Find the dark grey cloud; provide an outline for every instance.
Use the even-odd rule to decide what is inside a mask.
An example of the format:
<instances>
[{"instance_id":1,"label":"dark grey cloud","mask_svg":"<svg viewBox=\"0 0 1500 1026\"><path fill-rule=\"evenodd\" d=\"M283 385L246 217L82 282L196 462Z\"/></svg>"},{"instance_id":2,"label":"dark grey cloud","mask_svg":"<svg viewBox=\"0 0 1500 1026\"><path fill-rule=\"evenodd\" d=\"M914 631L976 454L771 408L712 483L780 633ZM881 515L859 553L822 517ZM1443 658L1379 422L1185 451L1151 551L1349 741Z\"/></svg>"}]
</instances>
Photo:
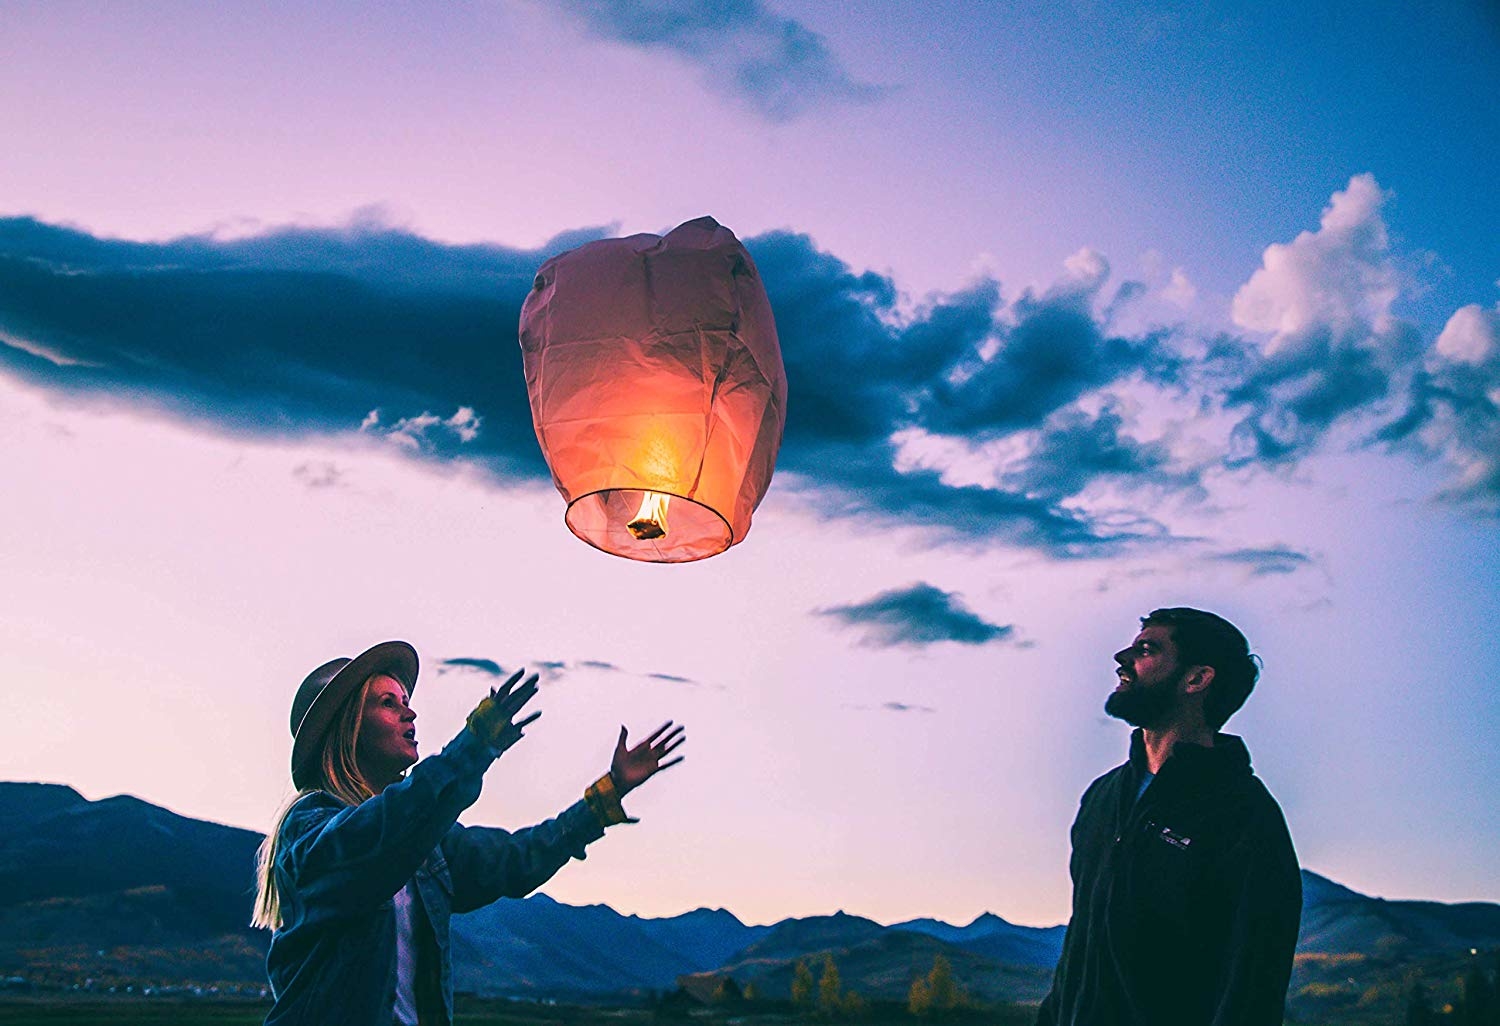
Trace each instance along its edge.
<instances>
[{"instance_id":1,"label":"dark grey cloud","mask_svg":"<svg viewBox=\"0 0 1500 1026\"><path fill-rule=\"evenodd\" d=\"M1227 461L1232 467L1255 463L1272 465L1295 462L1317 447L1335 423L1390 398L1410 366L1419 344L1413 325L1395 324L1384 333L1351 335L1320 326L1304 333L1293 346L1266 357L1247 346L1235 360L1245 369L1241 380L1225 397L1226 407L1243 412L1233 431Z\"/></svg>"},{"instance_id":2,"label":"dark grey cloud","mask_svg":"<svg viewBox=\"0 0 1500 1026\"><path fill-rule=\"evenodd\" d=\"M488 658L462 657L443 659L439 666L439 674L451 670L473 670L491 676L498 677L505 674L505 669L498 663Z\"/></svg>"},{"instance_id":3,"label":"dark grey cloud","mask_svg":"<svg viewBox=\"0 0 1500 1026\"><path fill-rule=\"evenodd\" d=\"M914 713L931 714L937 711L935 707L898 701L888 701L877 705L847 705L846 708L861 711L869 711L903 713Z\"/></svg>"},{"instance_id":4,"label":"dark grey cloud","mask_svg":"<svg viewBox=\"0 0 1500 1026\"><path fill-rule=\"evenodd\" d=\"M1402 409L1376 434L1376 442L1429 458L1440 458L1454 469L1453 479L1438 496L1482 515L1500 518L1500 306L1485 308L1473 303L1455 312L1437 339L1421 370L1412 377L1404 394Z\"/></svg>"},{"instance_id":5,"label":"dark grey cloud","mask_svg":"<svg viewBox=\"0 0 1500 1026\"><path fill-rule=\"evenodd\" d=\"M817 614L863 630L863 643L877 647L921 647L944 641L975 645L1008 640L1014 633L1014 626L992 624L967 608L958 596L923 581L906 587L888 590L860 602L814 610Z\"/></svg>"},{"instance_id":6,"label":"dark grey cloud","mask_svg":"<svg viewBox=\"0 0 1500 1026\"><path fill-rule=\"evenodd\" d=\"M611 662L590 659L574 661L551 659L529 661L525 669L536 672L549 681L559 682L578 670L611 673L629 673L621 667ZM442 660L436 669L439 674L450 672L476 672L492 677L506 676L513 672L494 660L482 657L455 657ZM651 680L697 686L700 682L688 677L664 672L650 672L636 675Z\"/></svg>"},{"instance_id":7,"label":"dark grey cloud","mask_svg":"<svg viewBox=\"0 0 1500 1026\"><path fill-rule=\"evenodd\" d=\"M908 712L931 713L936 712L935 707L894 701L884 702L880 707L883 710L893 712Z\"/></svg>"},{"instance_id":8,"label":"dark grey cloud","mask_svg":"<svg viewBox=\"0 0 1500 1026\"><path fill-rule=\"evenodd\" d=\"M312 489L332 488L341 487L345 474L337 465L326 461L301 463L292 470L293 476L301 483Z\"/></svg>"},{"instance_id":9,"label":"dark grey cloud","mask_svg":"<svg viewBox=\"0 0 1500 1026\"><path fill-rule=\"evenodd\" d=\"M1162 387L1183 387L1185 361L1165 332L1132 339L1110 336L1087 311L1101 281L1021 297L1002 310L998 283L984 279L902 317L893 281L873 272L857 273L802 235L778 231L748 241L772 298L792 393L780 468L802 475L817 497L808 507L824 516L856 518L885 526L915 525L947 540L1002 540L1064 556L1096 555L1165 537L1168 532L1149 516L1124 512L1102 519L1064 502L1102 476L1172 489L1198 487L1194 469L1174 467L1165 446L1140 443L1123 432L1120 411L1109 405L1092 416L1070 407L1082 394L1109 385L1146 379ZM906 427L978 442L1025 430L1040 431L1033 455L1006 479L989 486L951 484L933 469L898 472L894 433Z\"/></svg>"},{"instance_id":10,"label":"dark grey cloud","mask_svg":"<svg viewBox=\"0 0 1500 1026\"><path fill-rule=\"evenodd\" d=\"M841 104L873 102L888 92L888 88L854 81L820 35L799 22L776 13L759 0L609 0L553 0L559 6L576 14L592 34L637 47L668 52L697 66L708 88L742 102L772 122L787 122L815 108Z\"/></svg>"},{"instance_id":11,"label":"dark grey cloud","mask_svg":"<svg viewBox=\"0 0 1500 1026\"><path fill-rule=\"evenodd\" d=\"M77 398L151 406L195 422L269 437L350 431L369 420L368 428L439 456L462 450L487 461L500 474L541 479L547 474L532 434L516 336L519 309L541 260L601 232L568 233L533 252L494 246L448 246L368 223L338 230L286 229L248 240L218 241L204 237L149 244L108 240L22 218L0 219L0 357L0 368Z\"/></svg>"},{"instance_id":12,"label":"dark grey cloud","mask_svg":"<svg viewBox=\"0 0 1500 1026\"><path fill-rule=\"evenodd\" d=\"M1216 554L1210 557L1213 561L1244 566L1255 576L1278 575L1290 574L1311 565L1313 561L1311 556L1283 545L1261 548L1240 548Z\"/></svg>"},{"instance_id":13,"label":"dark grey cloud","mask_svg":"<svg viewBox=\"0 0 1500 1026\"><path fill-rule=\"evenodd\" d=\"M1495 332L1495 311L1474 309L1451 330L1453 356L1420 361L1416 330L1395 320L1375 332L1365 321L1307 327L1270 351L1234 334L1203 340L1161 330L1123 336L1095 313L1108 268L1096 260L1055 288L1004 300L999 284L985 278L909 310L889 276L853 269L802 234L781 230L747 240L772 299L792 391L777 488L817 516L852 521L875 530L911 527L913 539L976 545L1001 542L1064 557L1094 556L1179 540L1151 515L1153 493L1201 499L1201 475L1217 461L1242 467L1292 463L1313 450L1336 424L1366 413L1372 401L1395 407L1369 441L1451 459L1461 470L1452 494L1500 510L1500 430L1495 359L1472 357ZM34 382L67 399L151 408L214 430L265 437L364 433L386 438L422 459L470 458L501 479L541 483L549 479L532 432L516 340L517 317L537 267L547 256L608 233L603 227L561 234L537 250L440 244L368 219L337 229L282 229L237 241L195 236L156 244L111 240L25 218L0 219L0 371ZM1189 465L1162 439L1135 438L1121 393L1141 384L1165 390L1207 414L1226 412L1240 418L1226 451ZM913 431L975 447L1003 441L1015 454L962 478L904 457L901 440ZM293 472L309 488L339 487L345 475L333 464L307 462ZM1104 510L1079 500L1102 484L1130 505ZM1138 290L1125 283L1107 306L1128 302Z\"/></svg>"},{"instance_id":14,"label":"dark grey cloud","mask_svg":"<svg viewBox=\"0 0 1500 1026\"><path fill-rule=\"evenodd\" d=\"M1175 469L1172 453L1164 442L1141 442L1124 433L1124 418L1117 403L1107 401L1095 415L1074 407L1063 408L1052 415L1038 432L1029 460L1003 478L1006 485L1026 495L1057 501L1080 492L1099 480L1150 481L1169 486L1175 491L1190 492L1200 490L1199 473L1190 469Z\"/></svg>"},{"instance_id":15,"label":"dark grey cloud","mask_svg":"<svg viewBox=\"0 0 1500 1026\"><path fill-rule=\"evenodd\" d=\"M503 478L544 482L548 477L533 435L516 340L518 314L537 267L548 255L604 233L598 228L560 235L538 250L442 245L368 220L340 229L283 229L248 239L187 238L158 244L110 240L24 218L0 219L0 368L74 399L150 407L216 430L276 438L364 430L432 459L469 456ZM1164 449L1130 439L1112 407L1088 416L1070 406L1086 390L1134 378L1173 379L1178 363L1164 337L1113 338L1087 316L1088 288L1021 296L1002 313L998 283L984 279L905 314L890 277L852 269L801 234L778 232L747 240L771 294L792 388L779 480L820 515L919 528L936 540L1003 541L1066 556L1096 554L1166 536L1163 527L1143 515L1094 516L1066 501L1097 478L1156 479L1175 485ZM1035 456L992 486L954 485L932 470L898 471L894 432L912 428L982 439L1017 430L1039 430ZM307 465L297 476L312 487L338 484L337 468Z\"/></svg>"}]
</instances>

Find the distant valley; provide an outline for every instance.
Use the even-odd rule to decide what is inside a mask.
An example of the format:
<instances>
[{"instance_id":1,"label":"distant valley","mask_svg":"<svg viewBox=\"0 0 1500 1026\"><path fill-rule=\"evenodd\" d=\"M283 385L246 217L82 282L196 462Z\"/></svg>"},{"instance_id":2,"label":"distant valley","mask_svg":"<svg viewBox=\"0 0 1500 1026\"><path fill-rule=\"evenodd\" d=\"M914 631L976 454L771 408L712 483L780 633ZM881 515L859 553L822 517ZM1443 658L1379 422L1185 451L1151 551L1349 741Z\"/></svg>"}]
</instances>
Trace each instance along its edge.
<instances>
[{"instance_id":1,"label":"distant valley","mask_svg":"<svg viewBox=\"0 0 1500 1026\"><path fill-rule=\"evenodd\" d=\"M0 974L43 986L70 986L84 980L217 985L256 991L262 984L266 934L248 928L258 834L182 816L124 795L93 802L61 785L0 783ZM476 994L614 1000L675 989L683 978L732 979L766 997L787 997L796 961L834 957L844 986L871 1000L904 1000L911 983L943 954L962 988L983 1001L1032 1002L1045 995L1065 927L1025 928L988 913L963 926L924 919L884 926L853 914L793 918L768 926L746 925L725 909L700 909L664 919L624 915L605 905L569 906L541 894L504 901L453 920L456 987ZM1388 901L1363 895L1304 870L1304 915L1291 999L1293 1009L1331 1021L1347 1008L1398 1007L1411 974L1425 974L1435 992L1450 984L1471 952L1500 948L1500 904Z\"/></svg>"}]
</instances>

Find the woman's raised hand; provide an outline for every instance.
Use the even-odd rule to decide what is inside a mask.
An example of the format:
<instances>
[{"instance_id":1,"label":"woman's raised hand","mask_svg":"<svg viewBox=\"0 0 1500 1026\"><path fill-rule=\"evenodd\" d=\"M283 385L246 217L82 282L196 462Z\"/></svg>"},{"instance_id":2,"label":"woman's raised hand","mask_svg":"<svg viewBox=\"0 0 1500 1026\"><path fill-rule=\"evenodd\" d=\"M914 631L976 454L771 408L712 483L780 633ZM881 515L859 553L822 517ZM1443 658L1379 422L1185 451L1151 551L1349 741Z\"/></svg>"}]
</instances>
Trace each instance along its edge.
<instances>
[{"instance_id":1,"label":"woman's raised hand","mask_svg":"<svg viewBox=\"0 0 1500 1026\"><path fill-rule=\"evenodd\" d=\"M627 728L622 725L612 761L610 773L617 792L622 797L659 771L670 767L681 761L683 757L665 758L685 741L684 727L668 721L646 739L633 747L627 748Z\"/></svg>"},{"instance_id":2,"label":"woman's raised hand","mask_svg":"<svg viewBox=\"0 0 1500 1026\"><path fill-rule=\"evenodd\" d=\"M517 722L513 718L537 692L538 675L533 674L523 680L524 668L517 671L501 686L492 690L470 714L467 721L468 729L498 753L507 749L522 737L523 729L541 716L539 710Z\"/></svg>"}]
</instances>

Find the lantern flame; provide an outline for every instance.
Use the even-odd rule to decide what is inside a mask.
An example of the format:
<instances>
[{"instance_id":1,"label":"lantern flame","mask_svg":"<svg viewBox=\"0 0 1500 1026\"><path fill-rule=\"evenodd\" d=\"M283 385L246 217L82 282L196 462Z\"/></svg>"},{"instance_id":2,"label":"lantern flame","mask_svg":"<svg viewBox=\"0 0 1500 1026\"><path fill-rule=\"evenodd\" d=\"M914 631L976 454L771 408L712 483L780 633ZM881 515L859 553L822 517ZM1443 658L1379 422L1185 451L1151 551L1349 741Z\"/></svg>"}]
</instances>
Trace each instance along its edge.
<instances>
[{"instance_id":1,"label":"lantern flame","mask_svg":"<svg viewBox=\"0 0 1500 1026\"><path fill-rule=\"evenodd\" d=\"M646 491L639 509L632 520L628 522L627 527L630 532L637 540L644 541L662 538L668 534L667 514L670 496L650 491Z\"/></svg>"}]
</instances>

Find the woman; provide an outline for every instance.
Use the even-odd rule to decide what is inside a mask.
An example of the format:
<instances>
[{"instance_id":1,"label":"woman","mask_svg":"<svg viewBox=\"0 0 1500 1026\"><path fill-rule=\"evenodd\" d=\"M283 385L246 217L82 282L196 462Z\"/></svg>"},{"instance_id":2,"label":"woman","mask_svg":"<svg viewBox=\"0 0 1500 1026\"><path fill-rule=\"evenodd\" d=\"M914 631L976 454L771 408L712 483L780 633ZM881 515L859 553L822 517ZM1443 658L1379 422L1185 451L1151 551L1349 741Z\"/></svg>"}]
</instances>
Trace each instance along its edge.
<instances>
[{"instance_id":1,"label":"woman","mask_svg":"<svg viewBox=\"0 0 1500 1026\"><path fill-rule=\"evenodd\" d=\"M537 691L537 677L517 673L481 701L442 752L418 762L413 713L408 704L419 671L416 651L403 641L378 644L353 659L337 658L310 673L294 697L292 773L298 792L262 845L254 925L274 930L266 964L275 999L267 1025L372 1026L448 1024L452 1019L452 972L449 944L449 915L531 892L615 823L628 821L619 799L656 773L682 760L666 757L685 740L682 727L666 724L631 749L623 726L609 772L587 788L583 799L545 823L518 831L458 826L457 816L478 798L484 771L541 713L514 719Z\"/></svg>"}]
</instances>

